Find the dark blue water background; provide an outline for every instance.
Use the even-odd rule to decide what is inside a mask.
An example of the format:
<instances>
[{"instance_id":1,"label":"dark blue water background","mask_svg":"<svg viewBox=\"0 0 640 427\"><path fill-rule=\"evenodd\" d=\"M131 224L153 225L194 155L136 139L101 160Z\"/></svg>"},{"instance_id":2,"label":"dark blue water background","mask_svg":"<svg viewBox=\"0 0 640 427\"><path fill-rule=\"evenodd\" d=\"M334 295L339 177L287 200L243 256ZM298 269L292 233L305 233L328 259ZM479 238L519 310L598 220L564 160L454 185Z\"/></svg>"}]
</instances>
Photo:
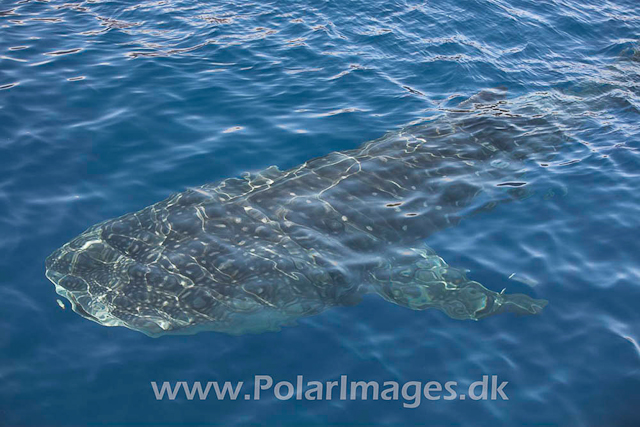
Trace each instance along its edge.
<instances>
[{"instance_id":1,"label":"dark blue water background","mask_svg":"<svg viewBox=\"0 0 640 427\"><path fill-rule=\"evenodd\" d=\"M418 423L483 425L537 423L572 425L633 425L640 422L640 256L640 124L640 9L637 1L330 1L206 2L170 1L0 2L0 424L159 423ZM433 117L480 90L504 84L510 99L543 111L562 131L568 141L549 168L537 168L528 185L534 197L508 204L429 237L428 243L452 265L470 269L470 276L492 289L526 293L551 302L538 317L497 316L480 322L457 322L436 311L416 312L370 297L356 307L334 309L276 333L235 337L214 333L154 339L123 328L105 328L57 306L53 285L44 278L44 258L94 223L145 207L177 191L276 164L283 169L335 150L352 148L417 120ZM486 373L508 381L509 401L425 401L416 409L403 409L400 402L263 400L259 402L155 401L149 381L251 381L255 374L269 374L277 380L333 380L344 374L361 380L452 380L468 384Z\"/></svg>"}]
</instances>

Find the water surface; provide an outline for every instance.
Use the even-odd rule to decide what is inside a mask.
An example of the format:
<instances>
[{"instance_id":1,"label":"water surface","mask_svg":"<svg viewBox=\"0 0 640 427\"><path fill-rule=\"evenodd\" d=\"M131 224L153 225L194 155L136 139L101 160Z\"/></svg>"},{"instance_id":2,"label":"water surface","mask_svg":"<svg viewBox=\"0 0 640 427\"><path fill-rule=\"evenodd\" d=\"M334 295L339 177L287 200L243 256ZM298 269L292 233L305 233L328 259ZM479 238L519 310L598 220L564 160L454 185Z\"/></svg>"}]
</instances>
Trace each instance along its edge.
<instances>
[{"instance_id":1,"label":"water surface","mask_svg":"<svg viewBox=\"0 0 640 427\"><path fill-rule=\"evenodd\" d=\"M640 65L638 53L640 15L635 1L499 1L413 2L352 1L264 2L233 1L222 4L188 1L129 2L93 1L75 3L7 1L0 6L0 373L0 424L161 423L364 423L637 425L637 391L640 387L638 230L640 157ZM44 277L44 260L52 251L97 222L140 209L184 189L277 164L283 170L332 151L353 148L393 130L437 116L482 89L507 86L510 101L539 112L557 125L567 142L549 165L532 165L527 185L533 197L504 205L428 237L427 243L452 265L470 269L470 277L497 291L503 288L548 299L551 303L539 317L498 316L481 322L457 322L436 311L415 312L372 297L355 307L331 310L278 333L232 337L214 333L154 340L122 328L104 328L57 306L54 288ZM343 375L368 381L453 380L467 384L486 374L508 379L509 401L425 401L416 409L404 409L399 402L331 401L155 401L149 381L249 381L259 373L294 382L296 374L325 382Z\"/></svg>"}]
</instances>

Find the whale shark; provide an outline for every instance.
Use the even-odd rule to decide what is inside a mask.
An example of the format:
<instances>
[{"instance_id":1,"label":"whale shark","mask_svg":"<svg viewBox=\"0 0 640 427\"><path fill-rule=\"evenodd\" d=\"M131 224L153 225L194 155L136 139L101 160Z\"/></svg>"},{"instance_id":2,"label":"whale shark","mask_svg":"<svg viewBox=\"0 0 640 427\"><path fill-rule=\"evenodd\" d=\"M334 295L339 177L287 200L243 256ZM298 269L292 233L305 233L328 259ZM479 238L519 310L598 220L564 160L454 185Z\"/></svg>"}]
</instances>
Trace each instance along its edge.
<instances>
[{"instance_id":1,"label":"whale shark","mask_svg":"<svg viewBox=\"0 0 640 427\"><path fill-rule=\"evenodd\" d=\"M191 188L141 210L96 224L58 249L46 259L46 276L79 315L105 326L123 326L152 336L216 331L234 335L278 330L302 317L315 315L331 307L356 305L366 294L377 294L389 302L415 310L437 309L459 320L480 320L500 313L539 314L548 301L524 295L494 291L467 277L466 269L452 267L424 242L431 234L494 208L498 204L526 198L525 162L537 153L552 152L561 140L557 130L542 118L511 114L505 106L505 91L500 88L481 92L443 115L387 134L356 149L334 152L283 171L273 166L259 172Z\"/></svg>"}]
</instances>

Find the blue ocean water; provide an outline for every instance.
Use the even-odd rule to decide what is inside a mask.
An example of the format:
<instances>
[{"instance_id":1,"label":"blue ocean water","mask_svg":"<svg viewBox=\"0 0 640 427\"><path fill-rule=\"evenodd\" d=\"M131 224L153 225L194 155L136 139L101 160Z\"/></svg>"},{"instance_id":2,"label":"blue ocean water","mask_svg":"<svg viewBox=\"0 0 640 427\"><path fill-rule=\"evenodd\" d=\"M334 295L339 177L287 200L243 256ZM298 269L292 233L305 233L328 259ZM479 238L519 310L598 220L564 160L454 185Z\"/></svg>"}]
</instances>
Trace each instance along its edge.
<instances>
[{"instance_id":1,"label":"blue ocean water","mask_svg":"<svg viewBox=\"0 0 640 427\"><path fill-rule=\"evenodd\" d=\"M640 225L640 9L636 1L527 1L518 0L285 2L91 1L73 3L22 0L0 2L0 378L0 425L212 423L316 424L347 423L501 425L531 424L637 426L640 383L640 282L638 229ZM495 316L480 322L455 321L436 311L412 311L371 296L355 307L333 309L272 334L230 336L214 333L153 339L128 329L102 327L58 306L53 285L44 277L44 258L96 222L141 209L177 191L277 164L282 170L329 152L351 148L412 123L435 117L481 90L505 85L509 100L535 109L557 124L567 141L550 166L537 168L529 180L533 197L498 207L431 236L427 242L450 264L470 269L470 276L496 291L505 288L551 301L538 317ZM362 381L456 381L466 385L490 374L508 382L509 401L423 401L417 409L405 409L399 401L281 401L270 396L258 401L155 400L150 381L252 381L254 375L270 375L276 380L337 380L342 375Z\"/></svg>"}]
</instances>

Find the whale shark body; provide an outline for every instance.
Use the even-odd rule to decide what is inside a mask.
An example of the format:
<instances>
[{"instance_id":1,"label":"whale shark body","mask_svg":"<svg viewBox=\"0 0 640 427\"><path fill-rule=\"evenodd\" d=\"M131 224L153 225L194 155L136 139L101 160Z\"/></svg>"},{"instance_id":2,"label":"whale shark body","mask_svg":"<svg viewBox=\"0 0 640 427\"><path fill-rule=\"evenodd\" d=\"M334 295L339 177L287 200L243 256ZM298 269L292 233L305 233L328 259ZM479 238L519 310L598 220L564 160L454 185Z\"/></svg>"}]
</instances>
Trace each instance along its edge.
<instances>
[{"instance_id":1,"label":"whale shark body","mask_svg":"<svg viewBox=\"0 0 640 427\"><path fill-rule=\"evenodd\" d=\"M389 134L355 149L331 153L282 172L276 167L188 190L136 212L97 224L54 252L46 259L46 275L55 285L57 293L69 300L77 314L106 326L124 326L152 336L195 333L204 330L238 334L277 330L301 317L316 314L332 306L354 305L367 293L375 293L396 304L416 310L437 308L453 318L477 320L505 311L537 315L548 302L524 295L495 292L466 277L465 271L450 266L423 242L431 234L506 201L521 198L524 193L521 177L525 161L532 153L552 150L560 138L544 120L499 113L500 89L477 95L460 109L474 102L494 102L490 113L463 111Z\"/></svg>"}]
</instances>

